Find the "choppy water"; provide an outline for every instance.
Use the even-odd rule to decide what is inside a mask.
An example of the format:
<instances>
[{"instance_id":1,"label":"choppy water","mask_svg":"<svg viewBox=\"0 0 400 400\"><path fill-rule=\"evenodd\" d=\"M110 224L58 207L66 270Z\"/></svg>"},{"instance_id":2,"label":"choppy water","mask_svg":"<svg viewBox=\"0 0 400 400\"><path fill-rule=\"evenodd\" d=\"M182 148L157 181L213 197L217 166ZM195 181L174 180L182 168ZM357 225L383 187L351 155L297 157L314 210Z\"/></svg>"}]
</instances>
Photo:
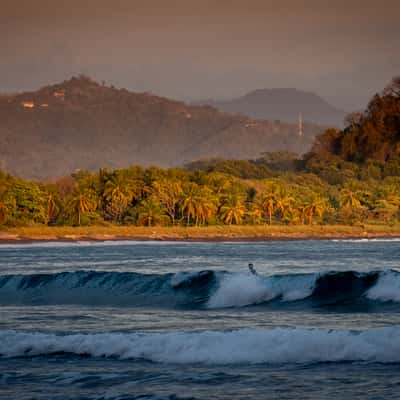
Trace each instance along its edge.
<instances>
[{"instance_id":1,"label":"choppy water","mask_svg":"<svg viewBox=\"0 0 400 400\"><path fill-rule=\"evenodd\" d=\"M0 245L0 398L9 399L316 399L341 398L396 399L400 397L400 240L352 240L346 241L308 241L249 243L96 242ZM254 262L259 276L248 274L248 262Z\"/></svg>"}]
</instances>

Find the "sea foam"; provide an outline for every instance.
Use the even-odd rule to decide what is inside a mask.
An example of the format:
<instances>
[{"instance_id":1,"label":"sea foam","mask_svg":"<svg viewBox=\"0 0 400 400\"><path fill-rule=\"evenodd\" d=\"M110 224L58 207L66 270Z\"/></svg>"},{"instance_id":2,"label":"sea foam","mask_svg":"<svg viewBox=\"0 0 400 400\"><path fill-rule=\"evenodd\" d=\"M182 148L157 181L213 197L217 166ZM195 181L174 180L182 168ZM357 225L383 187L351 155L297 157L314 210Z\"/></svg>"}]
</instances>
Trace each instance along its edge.
<instances>
[{"instance_id":1,"label":"sea foam","mask_svg":"<svg viewBox=\"0 0 400 400\"><path fill-rule=\"evenodd\" d=\"M400 273L393 271L386 271L381 273L376 284L366 292L366 297L370 299L385 302L400 302Z\"/></svg>"},{"instance_id":2,"label":"sea foam","mask_svg":"<svg viewBox=\"0 0 400 400\"><path fill-rule=\"evenodd\" d=\"M353 362L360 361L365 362L400 363L400 326L357 331L295 328L257 329L245 329L234 331L213 331L186 333L116 333L59 335L42 333L24 333L12 331L0 331L0 356L4 358L18 357L49 356L62 353L80 356L101 357L110 357L120 359L139 359L164 363L236 364L247 363L251 364L266 363L274 364L288 363Z\"/></svg>"},{"instance_id":3,"label":"sea foam","mask_svg":"<svg viewBox=\"0 0 400 400\"><path fill-rule=\"evenodd\" d=\"M208 308L238 307L254 304L260 304L278 298L284 301L291 301L300 300L311 296L318 274L300 275L274 276L261 278L263 277L251 274L228 274L221 278L218 288L208 301Z\"/></svg>"}]
</instances>

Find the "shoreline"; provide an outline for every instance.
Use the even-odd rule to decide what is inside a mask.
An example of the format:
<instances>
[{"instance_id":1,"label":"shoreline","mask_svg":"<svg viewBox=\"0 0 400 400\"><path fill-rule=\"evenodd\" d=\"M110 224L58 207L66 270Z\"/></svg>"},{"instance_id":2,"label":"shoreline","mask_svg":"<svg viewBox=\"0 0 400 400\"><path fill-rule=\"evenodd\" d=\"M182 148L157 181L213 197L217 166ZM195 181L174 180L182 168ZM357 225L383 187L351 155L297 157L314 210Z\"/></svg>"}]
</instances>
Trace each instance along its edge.
<instances>
[{"instance_id":1,"label":"shoreline","mask_svg":"<svg viewBox=\"0 0 400 400\"><path fill-rule=\"evenodd\" d=\"M333 225L309 226L289 226L274 225L270 226L222 226L200 227L147 227L115 226L107 227L101 226L79 227L27 227L11 228L0 231L0 244L24 244L46 242L68 242L91 241L97 242L112 241L144 241L197 242L256 242L279 241L308 240L336 240L379 239L400 239L400 226L392 227L380 225L362 226L337 226Z\"/></svg>"}]
</instances>

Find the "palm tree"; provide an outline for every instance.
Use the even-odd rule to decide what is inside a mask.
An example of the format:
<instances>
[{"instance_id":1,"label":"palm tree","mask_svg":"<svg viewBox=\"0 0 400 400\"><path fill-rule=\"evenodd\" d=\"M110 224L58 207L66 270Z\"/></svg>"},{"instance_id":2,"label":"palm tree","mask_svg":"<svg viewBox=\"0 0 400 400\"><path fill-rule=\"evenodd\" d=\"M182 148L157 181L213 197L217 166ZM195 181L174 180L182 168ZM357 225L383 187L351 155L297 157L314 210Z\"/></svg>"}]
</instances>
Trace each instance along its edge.
<instances>
[{"instance_id":1,"label":"palm tree","mask_svg":"<svg viewBox=\"0 0 400 400\"><path fill-rule=\"evenodd\" d=\"M290 214L292 210L292 207L295 201L294 197L288 194L285 188L281 187L276 193L276 210L279 211L282 217L285 218L286 214Z\"/></svg>"},{"instance_id":2,"label":"palm tree","mask_svg":"<svg viewBox=\"0 0 400 400\"><path fill-rule=\"evenodd\" d=\"M278 187L274 185L270 185L255 201L255 208L262 214L268 216L268 224L271 225L272 223L272 217L277 209L279 196L278 193Z\"/></svg>"},{"instance_id":3,"label":"palm tree","mask_svg":"<svg viewBox=\"0 0 400 400\"><path fill-rule=\"evenodd\" d=\"M374 205L373 211L378 214L380 218L384 220L386 222L397 213L399 209L398 205L391 202L386 199L380 199L375 202L375 207Z\"/></svg>"},{"instance_id":4,"label":"palm tree","mask_svg":"<svg viewBox=\"0 0 400 400\"><path fill-rule=\"evenodd\" d=\"M381 191L378 195L378 199L374 203L372 208L374 212L378 214L380 218L381 218L387 222L390 218L394 216L399 212L400 208L400 193L398 187L394 185L388 185L383 187Z\"/></svg>"},{"instance_id":5,"label":"palm tree","mask_svg":"<svg viewBox=\"0 0 400 400\"><path fill-rule=\"evenodd\" d=\"M305 207L294 204L293 203L290 207L285 210L285 220L290 223L293 224L297 224L299 223L304 224L305 220L305 213L304 208Z\"/></svg>"},{"instance_id":6,"label":"palm tree","mask_svg":"<svg viewBox=\"0 0 400 400\"><path fill-rule=\"evenodd\" d=\"M244 199L242 195L235 193L230 194L224 197L222 205L219 212L221 218L224 223L231 225L233 222L237 225L241 223L245 212Z\"/></svg>"},{"instance_id":7,"label":"palm tree","mask_svg":"<svg viewBox=\"0 0 400 400\"><path fill-rule=\"evenodd\" d=\"M121 221L123 216L126 211L128 206L132 201L136 194L135 189L130 181L124 179L121 174L115 173L105 184L103 196L108 203L106 207L108 213L114 220Z\"/></svg>"},{"instance_id":8,"label":"palm tree","mask_svg":"<svg viewBox=\"0 0 400 400\"><path fill-rule=\"evenodd\" d=\"M230 192L234 183L233 181L233 177L222 173L220 172L212 172L206 175L206 177L205 184L212 188L213 192L217 195Z\"/></svg>"},{"instance_id":9,"label":"palm tree","mask_svg":"<svg viewBox=\"0 0 400 400\"><path fill-rule=\"evenodd\" d=\"M303 205L302 211L304 215L308 216L310 226L311 225L312 225L314 215L321 217L326 210L327 208L327 204L326 199L320 197L316 195L313 195L307 199Z\"/></svg>"},{"instance_id":10,"label":"palm tree","mask_svg":"<svg viewBox=\"0 0 400 400\"><path fill-rule=\"evenodd\" d=\"M141 201L137 208L138 217L137 218L137 223L141 225L150 226L157 225L157 224L165 222L168 217L165 213L165 209L160 202L156 196L152 195L145 199L146 200Z\"/></svg>"},{"instance_id":11,"label":"palm tree","mask_svg":"<svg viewBox=\"0 0 400 400\"><path fill-rule=\"evenodd\" d=\"M66 206L66 210L69 215L73 218L77 217L77 222L80 227L81 223L81 217L85 214L96 210L98 205L98 199L96 194L91 188L83 192L81 191L75 191L67 201Z\"/></svg>"},{"instance_id":12,"label":"palm tree","mask_svg":"<svg viewBox=\"0 0 400 400\"><path fill-rule=\"evenodd\" d=\"M369 193L350 186L348 186L341 189L339 196L339 203L340 207L345 208L351 209L356 208L362 208L362 202L367 194Z\"/></svg>"},{"instance_id":13,"label":"palm tree","mask_svg":"<svg viewBox=\"0 0 400 400\"><path fill-rule=\"evenodd\" d=\"M383 187L382 193L380 193L380 197L383 198L393 205L400 207L400 188L394 184L390 184Z\"/></svg>"},{"instance_id":14,"label":"palm tree","mask_svg":"<svg viewBox=\"0 0 400 400\"><path fill-rule=\"evenodd\" d=\"M57 199L55 194L53 193L49 193L48 192L46 202L47 200L47 213L46 222L47 224L54 219L57 214L59 211L59 207L57 203Z\"/></svg>"},{"instance_id":15,"label":"palm tree","mask_svg":"<svg viewBox=\"0 0 400 400\"><path fill-rule=\"evenodd\" d=\"M183 216L186 217L187 225L191 224L190 223L190 219L196 218L196 224L197 222L197 214L199 199L199 189L198 185L192 182L190 182L183 186L183 191L181 196L180 205L180 209Z\"/></svg>"},{"instance_id":16,"label":"palm tree","mask_svg":"<svg viewBox=\"0 0 400 400\"><path fill-rule=\"evenodd\" d=\"M173 179L162 179L159 181L154 181L152 184L152 191L154 194L164 206L168 215L172 221L172 225L175 225L175 217L178 205L180 200L182 196L182 185L180 181Z\"/></svg>"},{"instance_id":17,"label":"palm tree","mask_svg":"<svg viewBox=\"0 0 400 400\"><path fill-rule=\"evenodd\" d=\"M254 224L261 224L263 220L264 213L263 212L258 206L256 202L253 202L251 208L250 215Z\"/></svg>"},{"instance_id":18,"label":"palm tree","mask_svg":"<svg viewBox=\"0 0 400 400\"><path fill-rule=\"evenodd\" d=\"M215 213L217 209L216 204L216 200L211 190L207 187L202 187L199 192L199 195L197 199L196 212L196 226L200 221L200 224L203 224L209 221L209 220Z\"/></svg>"}]
</instances>

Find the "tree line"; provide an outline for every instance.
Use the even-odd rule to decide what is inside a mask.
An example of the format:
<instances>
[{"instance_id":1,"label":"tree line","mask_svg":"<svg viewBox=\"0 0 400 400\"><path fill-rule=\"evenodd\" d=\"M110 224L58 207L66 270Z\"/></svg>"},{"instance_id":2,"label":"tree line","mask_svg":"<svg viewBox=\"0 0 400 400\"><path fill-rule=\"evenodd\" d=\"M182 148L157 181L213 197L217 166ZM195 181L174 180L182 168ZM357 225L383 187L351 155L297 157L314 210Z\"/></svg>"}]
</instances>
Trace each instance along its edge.
<instances>
[{"instance_id":1,"label":"tree line","mask_svg":"<svg viewBox=\"0 0 400 400\"><path fill-rule=\"evenodd\" d=\"M0 171L0 226L14 226L38 224L51 225L64 225L127 224L150 226L159 225L168 226L181 225L186 226L258 224L314 224L397 223L400 219L400 78L396 78L383 92L372 99L366 111L357 117L349 117L347 127L341 131L329 129L317 138L310 152L301 158L291 153L263 153L257 160L199 160L182 168L164 169L155 167L143 168L138 166L117 170L101 169L97 172L78 171L53 183L27 181Z\"/></svg>"},{"instance_id":2,"label":"tree line","mask_svg":"<svg viewBox=\"0 0 400 400\"><path fill-rule=\"evenodd\" d=\"M191 226L243 224L353 224L357 222L397 223L400 218L400 176L388 176L382 180L371 178L367 180L348 179L342 184L331 184L314 173L304 172L300 173L292 172L280 173L271 178L246 180L219 172L190 171L182 169L170 169L133 167L114 171L103 169L96 173L81 171L52 183L30 182L2 173L0 175L0 225L12 226L37 224L56 225L132 224L146 226L160 225L167 226L178 225Z\"/></svg>"}]
</instances>

